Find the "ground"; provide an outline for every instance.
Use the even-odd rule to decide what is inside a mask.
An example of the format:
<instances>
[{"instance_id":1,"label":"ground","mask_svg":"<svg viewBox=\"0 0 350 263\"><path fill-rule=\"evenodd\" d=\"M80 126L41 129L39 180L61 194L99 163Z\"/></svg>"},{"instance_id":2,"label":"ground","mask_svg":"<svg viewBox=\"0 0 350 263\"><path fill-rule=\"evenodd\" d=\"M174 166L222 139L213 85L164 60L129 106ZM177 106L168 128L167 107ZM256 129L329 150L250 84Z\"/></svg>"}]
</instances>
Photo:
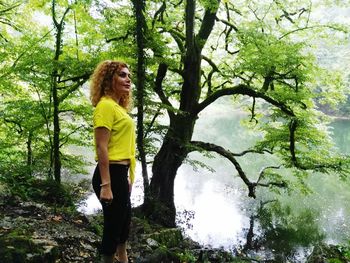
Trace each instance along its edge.
<instances>
[{"instance_id":1,"label":"ground","mask_svg":"<svg viewBox=\"0 0 350 263\"><path fill-rule=\"evenodd\" d=\"M88 217L75 211L67 211L67 209L51 207L44 204L20 200L12 197L11 201L5 198L0 204L0 257L3 263L20 262L70 262L98 262L98 248L100 241L102 219L100 214ZM181 230L177 228L163 228L159 226L150 224L145 220L133 216L128 248L130 262L138 263L155 262L159 263L196 262L236 262L230 254L222 250L214 250L202 247L195 242L183 237Z\"/></svg>"}]
</instances>

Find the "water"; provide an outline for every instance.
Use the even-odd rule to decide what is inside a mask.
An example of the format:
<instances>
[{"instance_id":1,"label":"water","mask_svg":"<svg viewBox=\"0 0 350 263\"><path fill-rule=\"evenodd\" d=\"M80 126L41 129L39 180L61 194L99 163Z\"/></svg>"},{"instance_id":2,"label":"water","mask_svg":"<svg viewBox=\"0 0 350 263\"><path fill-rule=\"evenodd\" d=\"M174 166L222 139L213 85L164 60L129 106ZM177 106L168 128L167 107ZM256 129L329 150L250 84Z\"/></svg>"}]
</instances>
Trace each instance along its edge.
<instances>
[{"instance_id":1,"label":"water","mask_svg":"<svg viewBox=\"0 0 350 263\"><path fill-rule=\"evenodd\" d=\"M225 159L217 155L212 158L205 157L198 153L191 153L190 157L199 161L215 170L214 172L204 167L198 167L194 170L189 164L185 164L180 167L175 182L175 202L178 213L177 224L184 229L185 234L202 244L216 248L221 247L236 252L245 252L252 256L268 258L280 258L282 262L289 258L293 262L301 262L311 251L312 245L321 241L334 244L345 243L350 239L350 226L348 222L350 215L350 182L331 175L321 174L314 174L305 181L313 193L306 195L295 189L289 193L284 192L280 195L263 188L257 188L257 199L252 199L247 196L247 189L238 176L233 166ZM227 101L221 100L202 113L197 123L193 139L209 142L224 146L234 152L239 152L247 148L254 143L258 135L246 130L240 126L240 121L246 118L240 112L228 106ZM259 158L250 155L239 159L249 178L255 181L261 167L273 165L276 160L267 154ZM335 143L343 153L350 153L350 120L337 120L332 123ZM138 175L132 194L132 202L135 207L142 203L142 181ZM94 213L101 206L93 193L87 200L87 206L79 208L86 213Z\"/></svg>"}]
</instances>

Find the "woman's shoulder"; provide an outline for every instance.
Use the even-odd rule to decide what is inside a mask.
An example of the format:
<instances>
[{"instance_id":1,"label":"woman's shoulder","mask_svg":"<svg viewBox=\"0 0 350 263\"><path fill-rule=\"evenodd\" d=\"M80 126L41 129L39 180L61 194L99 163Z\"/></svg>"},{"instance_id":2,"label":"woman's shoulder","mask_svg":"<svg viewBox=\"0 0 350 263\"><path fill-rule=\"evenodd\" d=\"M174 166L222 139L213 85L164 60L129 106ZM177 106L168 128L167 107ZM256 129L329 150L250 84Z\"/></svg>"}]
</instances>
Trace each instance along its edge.
<instances>
[{"instance_id":1,"label":"woman's shoulder","mask_svg":"<svg viewBox=\"0 0 350 263\"><path fill-rule=\"evenodd\" d=\"M116 107L114 106L118 104L112 99L108 97L103 96L99 101L96 106L97 107Z\"/></svg>"},{"instance_id":2,"label":"woman's shoulder","mask_svg":"<svg viewBox=\"0 0 350 263\"><path fill-rule=\"evenodd\" d=\"M103 96L105 97L102 97L96 106L96 108L95 112L97 111L113 113L120 117L125 116L123 115L127 114L125 109L116 103L112 98Z\"/></svg>"}]
</instances>

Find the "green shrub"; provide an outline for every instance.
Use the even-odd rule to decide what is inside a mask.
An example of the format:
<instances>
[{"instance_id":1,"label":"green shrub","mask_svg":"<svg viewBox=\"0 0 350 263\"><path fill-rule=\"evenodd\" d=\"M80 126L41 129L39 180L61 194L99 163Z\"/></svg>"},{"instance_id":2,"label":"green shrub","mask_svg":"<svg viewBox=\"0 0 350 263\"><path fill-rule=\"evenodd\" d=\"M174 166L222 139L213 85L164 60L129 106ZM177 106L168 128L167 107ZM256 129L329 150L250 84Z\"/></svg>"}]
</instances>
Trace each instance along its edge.
<instances>
[{"instance_id":1,"label":"green shrub","mask_svg":"<svg viewBox=\"0 0 350 263\"><path fill-rule=\"evenodd\" d=\"M19 199L26 201L33 201L50 205L57 207L74 207L74 205L83 195L84 191L83 186L78 185L74 184L58 183L51 179L44 179L33 176L28 173L25 168L16 167L18 168L11 171L9 171L5 174L0 174L0 181L5 184L7 189L9 189L10 195L19 197Z\"/></svg>"}]
</instances>

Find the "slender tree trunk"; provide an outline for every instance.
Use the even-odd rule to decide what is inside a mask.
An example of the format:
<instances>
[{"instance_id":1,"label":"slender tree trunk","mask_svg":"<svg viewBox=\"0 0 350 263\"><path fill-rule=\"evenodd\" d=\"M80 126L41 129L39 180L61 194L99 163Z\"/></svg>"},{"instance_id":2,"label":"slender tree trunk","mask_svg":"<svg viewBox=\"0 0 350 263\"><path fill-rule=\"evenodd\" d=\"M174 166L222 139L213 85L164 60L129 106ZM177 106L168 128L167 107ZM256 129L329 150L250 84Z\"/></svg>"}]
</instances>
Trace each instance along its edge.
<instances>
[{"instance_id":1,"label":"slender tree trunk","mask_svg":"<svg viewBox=\"0 0 350 263\"><path fill-rule=\"evenodd\" d=\"M33 155L32 148L32 142L33 132L31 131L28 132L27 145L27 166L29 170L29 175L32 176Z\"/></svg>"},{"instance_id":2,"label":"slender tree trunk","mask_svg":"<svg viewBox=\"0 0 350 263\"><path fill-rule=\"evenodd\" d=\"M54 116L53 125L54 130L53 133L53 148L54 174L54 178L57 183L61 183L61 166L60 145L60 132L59 111L59 103L57 91L57 86L56 82L54 82L53 93L53 118Z\"/></svg>"},{"instance_id":3,"label":"slender tree trunk","mask_svg":"<svg viewBox=\"0 0 350 263\"><path fill-rule=\"evenodd\" d=\"M136 31L137 53L137 84L136 82L137 90L137 146L141 163L142 168L142 172L144 191L144 198L148 198L149 186L149 181L148 176L146 159L146 155L144 147L144 107L145 85L145 57L144 52L145 42L145 38L144 34L146 29L146 24L144 14L145 8L145 4L144 0L133 0L134 10L136 17Z\"/></svg>"},{"instance_id":4,"label":"slender tree trunk","mask_svg":"<svg viewBox=\"0 0 350 263\"><path fill-rule=\"evenodd\" d=\"M62 37L64 21L66 15L70 9L70 6L66 9L59 23L58 20L57 22L55 9L56 5L56 1L54 0L52 2L52 16L56 31L55 55L54 58L54 68L52 74L52 92L53 114L53 156L54 174L54 178L57 183L61 183L61 167L60 144L60 126L59 113L60 99L58 93L58 89L59 71L57 67L60 55L62 52L62 41L63 41Z\"/></svg>"},{"instance_id":5,"label":"slender tree trunk","mask_svg":"<svg viewBox=\"0 0 350 263\"><path fill-rule=\"evenodd\" d=\"M55 67L52 74L52 92L53 114L53 158L54 174L54 178L57 183L61 183L61 166L60 145L60 127L59 112L59 108L58 85L57 83L58 79L58 71ZM56 63L59 59L61 47L62 35L62 26L58 24L56 26L56 50L54 60Z\"/></svg>"}]
</instances>

